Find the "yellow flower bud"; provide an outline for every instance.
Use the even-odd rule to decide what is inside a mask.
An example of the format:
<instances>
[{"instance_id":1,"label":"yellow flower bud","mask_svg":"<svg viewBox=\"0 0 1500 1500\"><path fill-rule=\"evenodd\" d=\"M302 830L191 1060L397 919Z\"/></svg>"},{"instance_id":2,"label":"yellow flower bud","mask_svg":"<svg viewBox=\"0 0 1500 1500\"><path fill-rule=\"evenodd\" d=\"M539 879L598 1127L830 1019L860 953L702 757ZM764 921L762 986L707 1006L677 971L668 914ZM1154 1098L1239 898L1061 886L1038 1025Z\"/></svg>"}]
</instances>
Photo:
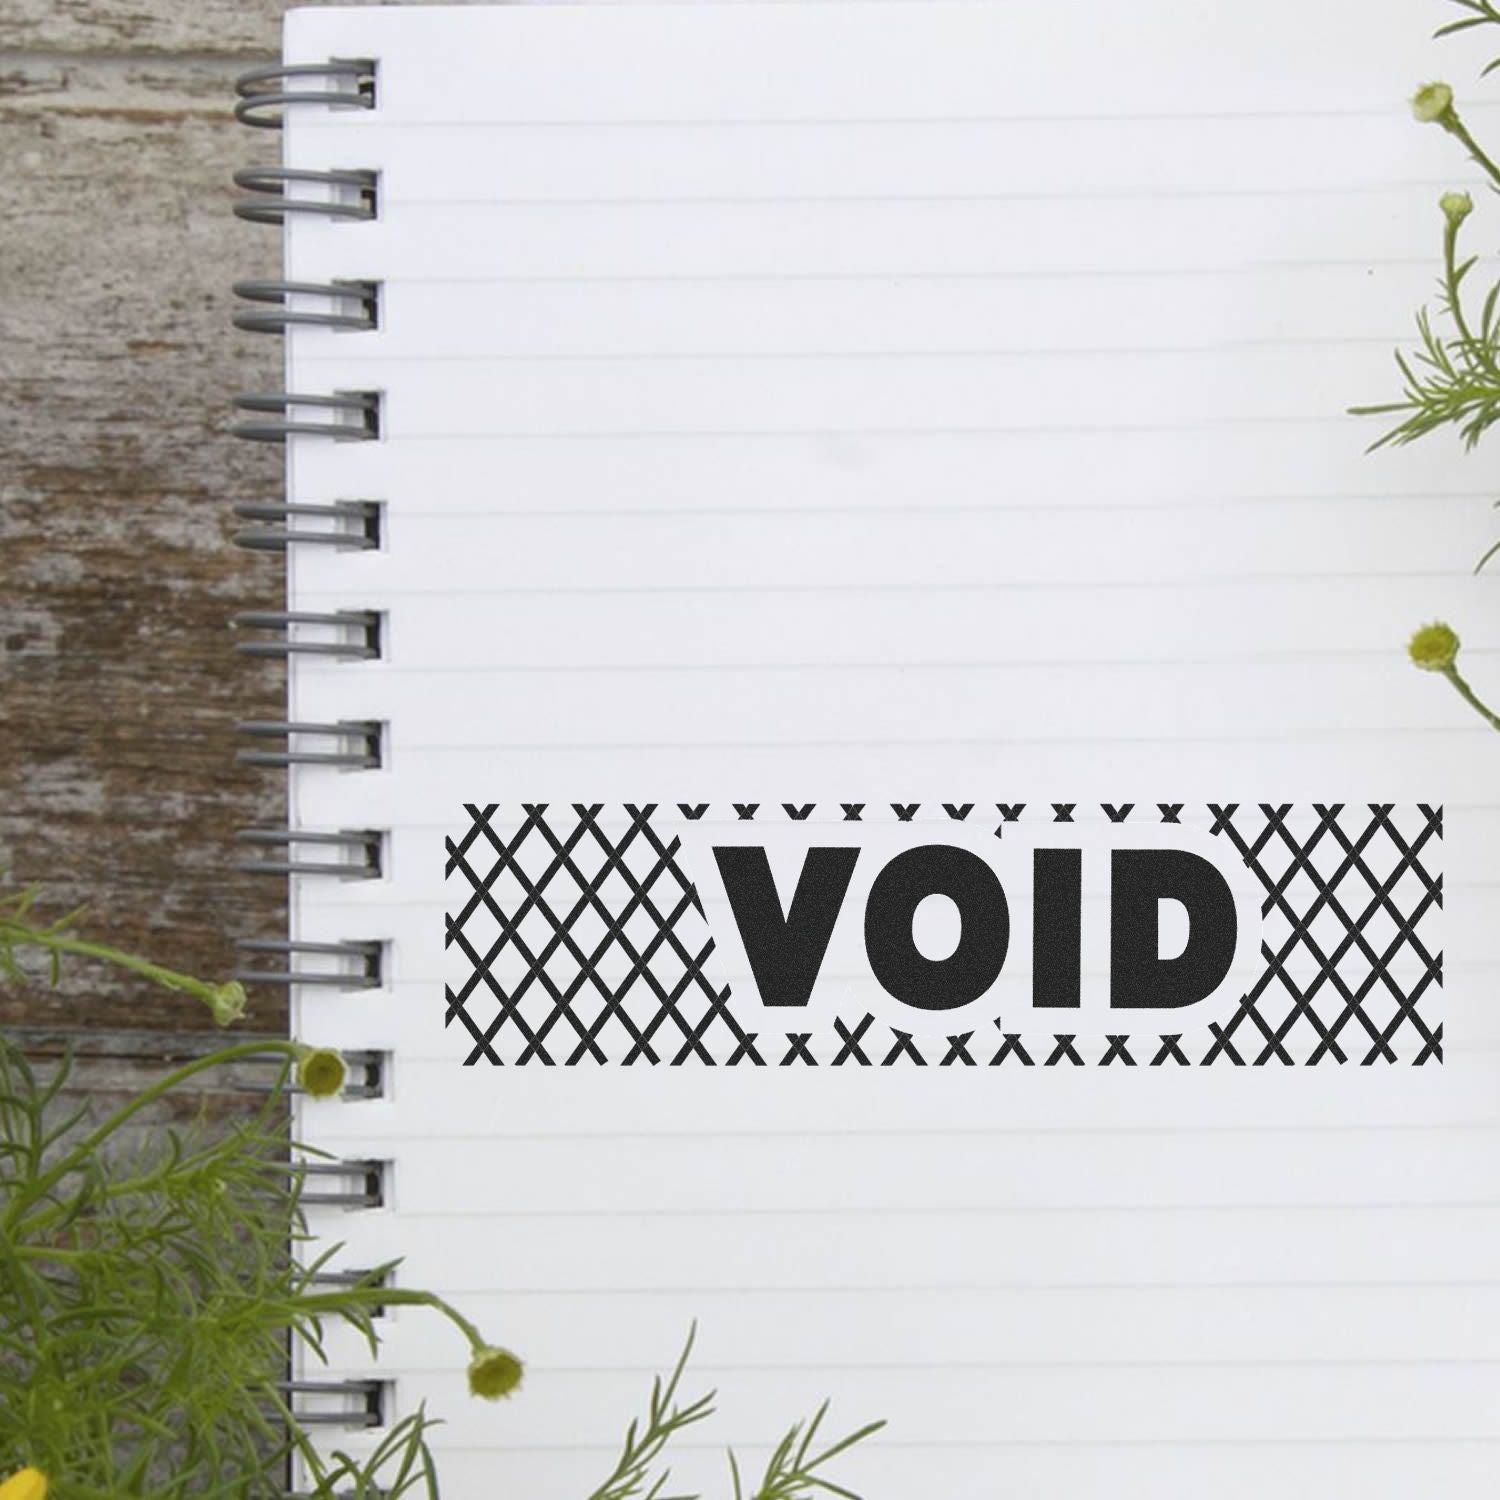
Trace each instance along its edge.
<instances>
[{"instance_id":1,"label":"yellow flower bud","mask_svg":"<svg viewBox=\"0 0 1500 1500\"><path fill-rule=\"evenodd\" d=\"M1448 192L1441 196L1440 206L1448 222L1455 227L1466 219L1473 209L1473 198L1466 192Z\"/></svg>"},{"instance_id":2,"label":"yellow flower bud","mask_svg":"<svg viewBox=\"0 0 1500 1500\"><path fill-rule=\"evenodd\" d=\"M1408 654L1415 665L1425 670L1445 672L1453 668L1460 646L1459 638L1447 623L1435 622L1416 631L1411 638L1408 647Z\"/></svg>"},{"instance_id":3,"label":"yellow flower bud","mask_svg":"<svg viewBox=\"0 0 1500 1500\"><path fill-rule=\"evenodd\" d=\"M296 1075L298 1084L306 1094L315 1098L335 1097L341 1092L347 1075L347 1067L341 1055L333 1049L304 1047L298 1051Z\"/></svg>"},{"instance_id":4,"label":"yellow flower bud","mask_svg":"<svg viewBox=\"0 0 1500 1500\"><path fill-rule=\"evenodd\" d=\"M246 1007L246 993L242 984L234 980L223 984L213 986L210 993L209 1004L215 1023L221 1027L227 1027L242 1017ZM1 1494L0 1500L9 1500Z\"/></svg>"},{"instance_id":5,"label":"yellow flower bud","mask_svg":"<svg viewBox=\"0 0 1500 1500\"><path fill-rule=\"evenodd\" d=\"M25 1467L0 1484L0 1500L44 1500L48 1487L47 1479L41 1471L33 1467Z\"/></svg>"},{"instance_id":6,"label":"yellow flower bud","mask_svg":"<svg viewBox=\"0 0 1500 1500\"><path fill-rule=\"evenodd\" d=\"M1412 113L1418 122L1448 124L1456 118L1453 107L1453 92L1450 86L1444 82L1436 81L1421 86L1411 98Z\"/></svg>"},{"instance_id":7,"label":"yellow flower bud","mask_svg":"<svg viewBox=\"0 0 1500 1500\"><path fill-rule=\"evenodd\" d=\"M468 1383L471 1394L491 1400L508 1397L521 1386L524 1366L518 1357L506 1350L491 1346L481 1346L474 1354L468 1366Z\"/></svg>"}]
</instances>

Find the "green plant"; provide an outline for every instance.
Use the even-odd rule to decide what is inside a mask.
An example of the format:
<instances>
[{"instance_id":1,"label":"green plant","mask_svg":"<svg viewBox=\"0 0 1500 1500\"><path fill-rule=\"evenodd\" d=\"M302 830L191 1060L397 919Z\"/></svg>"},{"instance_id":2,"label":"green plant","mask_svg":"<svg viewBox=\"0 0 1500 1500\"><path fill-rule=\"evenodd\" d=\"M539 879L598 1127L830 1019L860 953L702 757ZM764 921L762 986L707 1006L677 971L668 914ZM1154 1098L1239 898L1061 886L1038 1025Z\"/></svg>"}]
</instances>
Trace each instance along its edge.
<instances>
[{"instance_id":1,"label":"green plant","mask_svg":"<svg viewBox=\"0 0 1500 1500\"><path fill-rule=\"evenodd\" d=\"M288 1094L294 1086L319 1098L338 1095L346 1072L338 1053L288 1042L247 1040L170 1070L98 1122L62 1102L71 1072L67 1058L44 1080L10 1041L0 1036L0 1474L26 1463L45 1473L60 1500L267 1496L281 1492L285 1460L299 1454L313 1495L397 1496L417 1488L437 1494L424 1413L396 1424L368 1459L319 1453L282 1390L288 1340L321 1359L327 1323L349 1324L377 1352L376 1311L390 1305L423 1305L451 1322L469 1345L470 1388L480 1395L505 1395L520 1382L520 1361L486 1343L470 1322L433 1293L383 1284L393 1267L382 1267L355 1285L328 1287L315 1278L338 1248L313 1245L299 1215L305 1156L289 1136ZM200 999L224 1025L244 1010L240 986L207 983L69 935L75 915L44 925L33 920L33 892L0 899L0 970L23 978L22 956L40 955L54 980L65 955L101 960ZM212 1069L264 1058L277 1068L272 1087L254 1110L220 1130L163 1131L144 1147L128 1144L144 1113Z\"/></svg>"},{"instance_id":2,"label":"green plant","mask_svg":"<svg viewBox=\"0 0 1500 1500\"><path fill-rule=\"evenodd\" d=\"M651 1471L674 1436L713 1415L716 1393L711 1391L683 1404L677 1395L693 1346L696 1329L691 1331L671 1375L654 1379L645 1416L630 1423L615 1468L588 1500L700 1500L697 1495L665 1494L671 1471L662 1469L653 1479ZM748 1492L744 1489L739 1462L732 1451L727 1454L734 1500L803 1500L815 1494L828 1494L847 1500L860 1500L852 1491L829 1480L818 1470L885 1426L884 1421L871 1422L818 1451L813 1446L830 1403L825 1401L809 1421L792 1425L772 1452L758 1486Z\"/></svg>"},{"instance_id":3,"label":"green plant","mask_svg":"<svg viewBox=\"0 0 1500 1500\"><path fill-rule=\"evenodd\" d=\"M1445 192L1438 203L1444 220L1437 323L1425 307L1417 313L1418 345L1413 351L1395 353L1403 387L1400 400L1352 407L1354 415L1398 418L1372 446L1403 445L1445 428L1454 428L1470 450L1500 418L1500 280L1492 283L1474 308L1467 285L1480 257L1460 254L1460 238L1475 205L1468 192ZM1456 140L1493 189L1500 189L1500 168L1473 134L1459 112L1451 86L1441 81L1420 86L1410 102L1416 120L1437 126ZM1448 625L1437 623L1416 632L1408 650L1415 665L1440 672L1471 707L1492 727L1500 730L1500 718L1480 698L1456 667L1458 638ZM1436 36L1445 37L1500 23L1500 11L1491 0L1449 0L1463 15L1438 29ZM1451 640L1452 648L1441 662L1430 659L1433 642ZM1479 573L1500 550L1499 540L1482 554L1474 570ZM1483 77L1500 68L1499 56L1482 68Z\"/></svg>"},{"instance_id":4,"label":"green plant","mask_svg":"<svg viewBox=\"0 0 1500 1500\"><path fill-rule=\"evenodd\" d=\"M26 1465L23 1485L50 1484L58 1499L253 1500L282 1494L283 1464L297 1455L314 1499L392 1500L413 1491L437 1500L438 1474L425 1436L433 1423L421 1410L395 1425L367 1458L318 1451L282 1391L288 1340L321 1360L326 1322L348 1324L378 1356L377 1310L396 1305L424 1307L447 1319L467 1342L470 1393L492 1399L511 1395L522 1382L523 1365L436 1294L388 1284L393 1262L352 1285L330 1288L316 1278L340 1247L318 1245L308 1236L299 1209L307 1151L289 1135L288 1096L293 1088L322 1099L339 1095L346 1069L338 1053L285 1040L229 1045L166 1073L98 1122L62 1103L71 1070L67 1058L44 1081L12 1042L0 1035L0 1476ZM212 984L74 935L77 911L47 924L34 918L34 891L0 897L0 976L25 981L24 957L40 957L55 984L67 957L104 962L201 1001L222 1026L242 1017L246 997L238 983ZM219 1130L166 1131L145 1150L127 1148L127 1134L151 1108L211 1070L255 1058L276 1064L275 1083L252 1113ZM713 1413L713 1392L684 1404L677 1397L693 1341L691 1333L671 1376L654 1382L645 1420L631 1423L617 1467L590 1500L664 1500L668 1473L649 1477L672 1437ZM872 1422L818 1452L814 1447L827 1403L807 1423L794 1425L775 1449L757 1488L746 1496L734 1455L729 1460L735 1500L801 1500L818 1493L858 1499L822 1474L823 1466L885 1425Z\"/></svg>"}]
</instances>

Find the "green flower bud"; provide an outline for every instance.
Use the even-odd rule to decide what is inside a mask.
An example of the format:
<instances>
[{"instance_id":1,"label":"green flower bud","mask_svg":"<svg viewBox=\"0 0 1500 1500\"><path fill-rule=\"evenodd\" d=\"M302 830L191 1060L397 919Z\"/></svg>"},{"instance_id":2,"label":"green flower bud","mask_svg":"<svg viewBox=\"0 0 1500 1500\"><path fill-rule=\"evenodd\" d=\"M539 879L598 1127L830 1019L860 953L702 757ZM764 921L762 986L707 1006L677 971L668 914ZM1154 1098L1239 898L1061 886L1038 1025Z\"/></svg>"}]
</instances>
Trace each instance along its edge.
<instances>
[{"instance_id":1,"label":"green flower bud","mask_svg":"<svg viewBox=\"0 0 1500 1500\"><path fill-rule=\"evenodd\" d=\"M1441 196L1440 206L1449 224L1455 227L1463 222L1473 210L1473 199L1467 192L1448 192Z\"/></svg>"},{"instance_id":2,"label":"green flower bud","mask_svg":"<svg viewBox=\"0 0 1500 1500\"><path fill-rule=\"evenodd\" d=\"M221 1027L227 1027L243 1017L246 1006L246 993L242 983L231 981L210 987L208 1001L215 1023Z\"/></svg>"},{"instance_id":3,"label":"green flower bud","mask_svg":"<svg viewBox=\"0 0 1500 1500\"><path fill-rule=\"evenodd\" d=\"M347 1075L347 1068L343 1058L337 1051L327 1048L304 1047L299 1050L296 1073L297 1082L304 1092L315 1098L335 1097L341 1092Z\"/></svg>"},{"instance_id":4,"label":"green flower bud","mask_svg":"<svg viewBox=\"0 0 1500 1500\"><path fill-rule=\"evenodd\" d=\"M1431 82L1420 87L1411 98L1411 108L1415 119L1423 123L1438 123L1446 126L1456 119L1453 104L1453 92L1450 86L1443 82Z\"/></svg>"},{"instance_id":5,"label":"green flower bud","mask_svg":"<svg viewBox=\"0 0 1500 1500\"><path fill-rule=\"evenodd\" d=\"M468 1367L468 1383L471 1394L491 1401L511 1396L521 1385L524 1367L518 1357L506 1350L491 1346L482 1346L475 1351Z\"/></svg>"},{"instance_id":6,"label":"green flower bud","mask_svg":"<svg viewBox=\"0 0 1500 1500\"><path fill-rule=\"evenodd\" d=\"M1448 624L1437 622L1418 629L1409 640L1408 653L1412 662L1424 670L1446 672L1453 669L1460 646L1459 638Z\"/></svg>"}]
</instances>

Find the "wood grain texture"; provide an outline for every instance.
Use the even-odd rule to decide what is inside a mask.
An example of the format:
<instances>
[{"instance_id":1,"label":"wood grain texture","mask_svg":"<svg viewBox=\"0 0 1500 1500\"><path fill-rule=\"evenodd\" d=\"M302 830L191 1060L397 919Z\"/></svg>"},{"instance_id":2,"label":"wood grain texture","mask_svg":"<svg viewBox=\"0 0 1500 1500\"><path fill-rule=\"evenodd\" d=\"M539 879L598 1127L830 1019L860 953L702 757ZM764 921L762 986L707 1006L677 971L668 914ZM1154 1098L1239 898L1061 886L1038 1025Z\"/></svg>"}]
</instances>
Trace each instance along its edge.
<instances>
[{"instance_id":1,"label":"wood grain texture","mask_svg":"<svg viewBox=\"0 0 1500 1500\"><path fill-rule=\"evenodd\" d=\"M231 502L281 494L279 453L236 442L227 433L232 392L278 384L279 343L230 328L230 281L277 267L277 237L231 217L231 169L275 152L279 140L236 126L228 108L236 62L199 59L149 63L104 56L125 34L114 22L94 18L94 57L10 56L0 68L0 157L10 226L0 258L0 410L4 410L0 550L6 587L0 601L0 864L8 883L42 883L52 912L88 901L87 934L215 978L233 968L233 937L281 930L284 894L278 882L233 874L233 829L282 816L276 776L235 767L234 719L280 716L281 673L234 656L227 620L234 610L280 604L280 561L231 547ZM199 1007L80 966L57 997L40 989L0 994L0 1023L202 1026ZM252 1021L272 1030L283 1023L279 996L271 990L253 998ZM152 9L196 25L208 11L186 1ZM89 8L62 6L59 27L82 25Z\"/></svg>"},{"instance_id":2,"label":"wood grain texture","mask_svg":"<svg viewBox=\"0 0 1500 1500\"><path fill-rule=\"evenodd\" d=\"M22 51L122 57L164 56L241 59L254 54L276 55L279 51L280 22L288 0L8 0L0 25L0 53ZM326 0L330 3L411 3L407 0Z\"/></svg>"},{"instance_id":3,"label":"wood grain texture","mask_svg":"<svg viewBox=\"0 0 1500 1500\"><path fill-rule=\"evenodd\" d=\"M157 54L239 58L250 53L271 54L277 50L281 12L286 8L284 0L130 0L10 0L0 21L0 51L69 53L117 57Z\"/></svg>"},{"instance_id":4,"label":"wood grain texture","mask_svg":"<svg viewBox=\"0 0 1500 1500\"><path fill-rule=\"evenodd\" d=\"M261 56L267 61L279 53L280 22L289 0L8 0L0 20L0 61L6 52L46 52L79 56L232 59L240 66L252 65L241 60ZM317 0L325 4L411 4L422 0ZM433 0L437 3L486 4L496 0Z\"/></svg>"},{"instance_id":5,"label":"wood grain texture","mask_svg":"<svg viewBox=\"0 0 1500 1500\"><path fill-rule=\"evenodd\" d=\"M207 1055L218 1046L218 1037L195 1031L100 1029L80 1035L74 1028L7 1027L41 1080L48 1081L67 1058L71 1072L60 1094L59 1108L65 1111L87 1100L90 1120L95 1124L161 1078L164 1068L177 1068ZM147 1104L116 1141L116 1150L158 1149L163 1128L186 1134L244 1114L262 1098L278 1074L280 1064L273 1058L249 1058L203 1071L179 1089ZM254 1033L237 1034L237 1042L260 1040Z\"/></svg>"}]
</instances>

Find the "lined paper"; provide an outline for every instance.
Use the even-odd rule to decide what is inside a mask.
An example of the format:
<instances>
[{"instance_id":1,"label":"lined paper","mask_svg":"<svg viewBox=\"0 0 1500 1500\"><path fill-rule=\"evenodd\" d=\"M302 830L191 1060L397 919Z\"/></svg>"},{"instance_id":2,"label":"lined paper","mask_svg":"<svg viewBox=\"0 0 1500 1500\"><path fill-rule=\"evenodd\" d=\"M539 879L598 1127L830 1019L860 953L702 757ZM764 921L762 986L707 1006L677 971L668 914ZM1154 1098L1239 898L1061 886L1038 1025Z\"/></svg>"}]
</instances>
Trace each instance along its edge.
<instances>
[{"instance_id":1,"label":"lined paper","mask_svg":"<svg viewBox=\"0 0 1500 1500\"><path fill-rule=\"evenodd\" d=\"M381 391L380 442L290 441L289 497L383 503L382 550L290 554L290 609L381 611L382 661L293 661L291 719L385 721L386 764L372 773L297 766L290 793L298 826L389 830L381 880L296 884L294 936L387 941L386 989L294 996L300 1037L391 1053L387 1097L303 1112L303 1133L322 1150L391 1164L385 1208L313 1216L356 1266L404 1256L403 1282L438 1288L529 1360L525 1392L498 1410L464 1396L462 1344L408 1308L385 1319L385 1370L402 1411L426 1401L448 1494L585 1495L609 1471L619 1436L696 1317L698 1381L720 1389L720 1416L682 1441L674 1485L724 1493L723 1445L756 1462L787 1424L832 1395L835 1423L891 1422L833 1476L870 1496L1041 1497L1488 1494L1500 1455L1500 1046L1492 735L1402 653L1415 625L1451 618L1477 680L1500 659L1487 579L1467 576L1494 533L1484 470L1443 439L1375 457L1347 406L1395 392L1391 355L1437 272L1439 193L1464 181L1450 142L1412 122L1402 100L1434 66L1428 9L1390 0L1203 4L797 3L346 8L289 14L287 60L378 59L378 108L290 114L286 164L380 172L380 216L370 224L290 222L286 276L380 280L378 332L290 331L288 389ZM443 1026L443 839L463 826L462 802L748 799L1444 803L1445 1061L1441 1067L951 1070L463 1068L466 1038ZM363 1347L335 1335L332 1374L366 1373Z\"/></svg>"}]
</instances>

